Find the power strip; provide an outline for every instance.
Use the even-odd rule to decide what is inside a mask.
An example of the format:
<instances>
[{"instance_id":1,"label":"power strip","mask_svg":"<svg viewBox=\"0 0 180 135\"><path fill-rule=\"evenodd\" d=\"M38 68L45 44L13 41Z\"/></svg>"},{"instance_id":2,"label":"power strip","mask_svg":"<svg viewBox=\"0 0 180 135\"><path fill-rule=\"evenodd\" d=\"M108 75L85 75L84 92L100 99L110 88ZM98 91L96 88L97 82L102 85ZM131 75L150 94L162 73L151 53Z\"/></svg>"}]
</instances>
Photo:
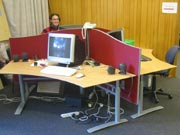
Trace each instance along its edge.
<instances>
[{"instance_id":1,"label":"power strip","mask_svg":"<svg viewBox=\"0 0 180 135\"><path fill-rule=\"evenodd\" d=\"M62 119L63 118L67 118L72 116L73 115L77 115L81 114L77 111L73 112L72 112L61 114Z\"/></svg>"}]
</instances>

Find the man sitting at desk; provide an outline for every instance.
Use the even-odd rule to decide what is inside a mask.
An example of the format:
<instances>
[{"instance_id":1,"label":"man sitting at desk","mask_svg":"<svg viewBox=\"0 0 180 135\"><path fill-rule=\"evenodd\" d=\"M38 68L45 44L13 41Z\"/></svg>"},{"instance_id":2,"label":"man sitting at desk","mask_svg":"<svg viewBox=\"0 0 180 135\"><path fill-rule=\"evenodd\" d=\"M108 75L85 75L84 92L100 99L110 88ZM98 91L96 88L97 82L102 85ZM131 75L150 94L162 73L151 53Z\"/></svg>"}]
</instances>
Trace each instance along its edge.
<instances>
[{"instance_id":1,"label":"man sitting at desk","mask_svg":"<svg viewBox=\"0 0 180 135\"><path fill-rule=\"evenodd\" d=\"M53 31L57 31L64 28L60 27L60 15L56 13L54 13L49 16L49 20L50 26L44 29L42 29L44 30L40 33L43 34Z\"/></svg>"}]
</instances>

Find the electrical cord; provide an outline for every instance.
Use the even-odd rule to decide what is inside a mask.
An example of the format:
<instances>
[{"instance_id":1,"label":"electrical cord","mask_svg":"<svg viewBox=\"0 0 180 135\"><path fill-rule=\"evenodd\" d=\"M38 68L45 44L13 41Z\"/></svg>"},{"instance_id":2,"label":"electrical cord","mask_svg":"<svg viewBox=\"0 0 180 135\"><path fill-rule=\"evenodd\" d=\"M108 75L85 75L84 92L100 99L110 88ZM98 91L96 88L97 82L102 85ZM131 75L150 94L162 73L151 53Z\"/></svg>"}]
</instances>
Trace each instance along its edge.
<instances>
[{"instance_id":1,"label":"electrical cord","mask_svg":"<svg viewBox=\"0 0 180 135\"><path fill-rule=\"evenodd\" d=\"M85 122L91 119L92 120L96 120L96 121L100 119L106 119L105 122L106 123L112 118L112 114L114 113L107 111L107 116L101 116L99 115L101 110L104 106L102 103L98 103L99 98L98 97L97 93L95 89L95 86L93 92L96 98L96 100L92 108L88 109L83 112L82 113L81 111L79 116L75 116L73 115L72 114L71 119L82 122ZM95 110L97 108L97 111L94 113L90 114L89 112L91 112ZM97 104L98 105L98 109L97 106Z\"/></svg>"},{"instance_id":2,"label":"electrical cord","mask_svg":"<svg viewBox=\"0 0 180 135\"><path fill-rule=\"evenodd\" d=\"M95 109L98 102L98 98L95 88L93 91L95 95L96 99L95 103L92 108L88 109L81 113L81 116L78 118L74 118L73 114L71 117L73 120L78 120L82 122L86 121L94 114L89 115L89 113L87 112L94 110Z\"/></svg>"},{"instance_id":3,"label":"electrical cord","mask_svg":"<svg viewBox=\"0 0 180 135\"><path fill-rule=\"evenodd\" d=\"M45 96L41 97L33 96L29 96L30 99L36 99L48 102L56 102L54 101L59 102L64 102L65 100L65 98L55 97L51 97ZM18 97L8 98L7 95L3 94L1 94L0 97L0 101L3 101L3 104L8 104L16 102L20 102L21 98L20 100L20 97Z\"/></svg>"},{"instance_id":4,"label":"electrical cord","mask_svg":"<svg viewBox=\"0 0 180 135\"><path fill-rule=\"evenodd\" d=\"M115 109L115 107L111 107L110 105L110 109L109 113L114 114L116 113L114 111L110 111ZM125 112L123 108L120 108L120 115L124 114Z\"/></svg>"},{"instance_id":5,"label":"electrical cord","mask_svg":"<svg viewBox=\"0 0 180 135\"><path fill-rule=\"evenodd\" d=\"M65 98L55 97L44 96L40 97L36 96L29 96L30 99L35 99L48 102L64 102L65 100Z\"/></svg>"},{"instance_id":6,"label":"electrical cord","mask_svg":"<svg viewBox=\"0 0 180 135\"><path fill-rule=\"evenodd\" d=\"M100 103L98 109L99 110L95 113L89 116L91 117L92 116L96 118L97 119L108 119L104 122L106 123L110 120L112 116L110 112L109 114L107 111L108 116L100 116L99 114L102 107L103 109L103 104Z\"/></svg>"},{"instance_id":7,"label":"electrical cord","mask_svg":"<svg viewBox=\"0 0 180 135\"><path fill-rule=\"evenodd\" d=\"M111 101L110 96L110 94L108 92L108 102L107 106L108 110L108 113L115 114L115 111L111 111L112 109L115 110L115 107L112 107L110 104L110 99ZM121 108L120 108L119 112L120 110L120 115L124 114L124 110L125 109Z\"/></svg>"},{"instance_id":8,"label":"electrical cord","mask_svg":"<svg viewBox=\"0 0 180 135\"><path fill-rule=\"evenodd\" d=\"M3 94L1 94L0 97L0 101L3 101L3 104L8 104L16 102L20 102L21 98L20 100L20 97L18 97L8 98L7 95Z\"/></svg>"},{"instance_id":9,"label":"electrical cord","mask_svg":"<svg viewBox=\"0 0 180 135\"><path fill-rule=\"evenodd\" d=\"M99 99L98 98L97 92L96 91L94 87L93 91L95 95L96 99L96 100L92 108L85 110L85 114L88 115L89 115L88 112L94 110L95 109Z\"/></svg>"}]
</instances>

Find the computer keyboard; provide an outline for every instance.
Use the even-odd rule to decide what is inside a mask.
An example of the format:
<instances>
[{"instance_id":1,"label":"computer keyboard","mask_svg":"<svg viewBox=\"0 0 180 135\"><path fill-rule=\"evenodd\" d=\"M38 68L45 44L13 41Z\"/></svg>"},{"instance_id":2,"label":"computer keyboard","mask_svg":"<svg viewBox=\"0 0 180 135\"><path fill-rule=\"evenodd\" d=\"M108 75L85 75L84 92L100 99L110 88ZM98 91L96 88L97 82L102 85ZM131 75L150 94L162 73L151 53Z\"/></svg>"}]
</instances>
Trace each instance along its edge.
<instances>
[{"instance_id":1,"label":"computer keyboard","mask_svg":"<svg viewBox=\"0 0 180 135\"><path fill-rule=\"evenodd\" d=\"M151 61L152 59L146 56L142 55L141 56L141 61Z\"/></svg>"},{"instance_id":2,"label":"computer keyboard","mask_svg":"<svg viewBox=\"0 0 180 135\"><path fill-rule=\"evenodd\" d=\"M48 66L44 68L40 71L42 73L55 75L66 76L71 76L77 72L77 69L67 67L53 66Z\"/></svg>"}]
</instances>

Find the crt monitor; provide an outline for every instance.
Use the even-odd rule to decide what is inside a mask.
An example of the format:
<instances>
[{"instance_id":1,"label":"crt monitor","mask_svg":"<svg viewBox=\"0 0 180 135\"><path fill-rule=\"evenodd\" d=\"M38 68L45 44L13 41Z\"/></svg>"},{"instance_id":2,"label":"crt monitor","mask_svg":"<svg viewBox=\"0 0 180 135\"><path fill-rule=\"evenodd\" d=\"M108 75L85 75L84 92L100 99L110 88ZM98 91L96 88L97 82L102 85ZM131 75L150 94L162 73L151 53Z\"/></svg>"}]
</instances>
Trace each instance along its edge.
<instances>
[{"instance_id":1,"label":"crt monitor","mask_svg":"<svg viewBox=\"0 0 180 135\"><path fill-rule=\"evenodd\" d=\"M112 30L108 32L107 33L113 37L123 42L124 42L124 31L121 27L121 29Z\"/></svg>"},{"instance_id":2,"label":"crt monitor","mask_svg":"<svg viewBox=\"0 0 180 135\"><path fill-rule=\"evenodd\" d=\"M75 36L74 34L70 34L54 33L49 33L48 36L48 48L47 53L48 51L47 57L48 61L57 62L59 64L70 65L68 64L74 63L75 56L74 58L75 50Z\"/></svg>"}]
</instances>

